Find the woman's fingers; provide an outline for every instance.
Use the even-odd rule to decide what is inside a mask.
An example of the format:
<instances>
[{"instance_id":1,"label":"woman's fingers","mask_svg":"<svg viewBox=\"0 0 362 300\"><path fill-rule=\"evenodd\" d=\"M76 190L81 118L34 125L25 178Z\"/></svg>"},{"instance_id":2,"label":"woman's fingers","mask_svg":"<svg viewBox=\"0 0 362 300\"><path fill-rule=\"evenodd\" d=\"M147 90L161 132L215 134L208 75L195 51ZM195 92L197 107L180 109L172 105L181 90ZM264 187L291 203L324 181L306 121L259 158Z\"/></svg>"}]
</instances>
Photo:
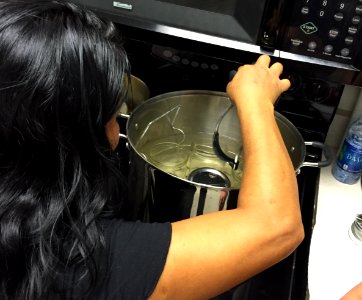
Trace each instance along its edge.
<instances>
[{"instance_id":1,"label":"woman's fingers","mask_svg":"<svg viewBox=\"0 0 362 300\"><path fill-rule=\"evenodd\" d=\"M283 67L281 63L275 63L271 65L271 60L269 56L265 55L261 55L253 65L245 65L240 67L234 77L227 86L227 91L231 99L235 101L245 98L255 98L262 99L266 98L272 100L276 99L279 95L287 90L290 86L290 81L287 79L279 79L283 71Z\"/></svg>"},{"instance_id":2,"label":"woman's fingers","mask_svg":"<svg viewBox=\"0 0 362 300\"><path fill-rule=\"evenodd\" d=\"M270 72L272 72L275 76L279 78L283 71L283 66L281 63L277 62L273 64L269 67L271 60L269 56L265 55L261 55L258 59L256 63L257 64L264 67L269 68ZM281 92L284 92L289 89L289 88L291 84L289 80L287 79L283 79L279 81L279 85Z\"/></svg>"},{"instance_id":3,"label":"woman's fingers","mask_svg":"<svg viewBox=\"0 0 362 300\"><path fill-rule=\"evenodd\" d=\"M261 55L257 60L255 64L269 68L270 62L271 60L269 56L265 55Z\"/></svg>"},{"instance_id":4,"label":"woman's fingers","mask_svg":"<svg viewBox=\"0 0 362 300\"><path fill-rule=\"evenodd\" d=\"M274 63L270 68L270 69L275 75L279 77L282 74L283 70L283 66L282 64L277 62L278 63Z\"/></svg>"},{"instance_id":5,"label":"woman's fingers","mask_svg":"<svg viewBox=\"0 0 362 300\"><path fill-rule=\"evenodd\" d=\"M291 84L289 80L287 79L283 79L281 80L280 81L280 86L281 92L284 92L290 88Z\"/></svg>"},{"instance_id":6,"label":"woman's fingers","mask_svg":"<svg viewBox=\"0 0 362 300\"><path fill-rule=\"evenodd\" d=\"M271 59L269 56L265 55L261 55L258 59L255 64L256 64L263 67L269 68L271 72L277 76L278 77L282 74L283 70L283 66L281 63L277 63L279 62L273 64L269 67L271 60Z\"/></svg>"},{"instance_id":7,"label":"woman's fingers","mask_svg":"<svg viewBox=\"0 0 362 300\"><path fill-rule=\"evenodd\" d=\"M268 68L272 74L273 73L277 78L279 78L283 71L283 66L282 64L278 62L273 64L269 67L271 60L269 56L265 55L261 55L258 59L255 64L265 68ZM288 79L284 79L279 81L279 85L281 93L282 92L284 92L289 89L290 85L291 85L289 80Z\"/></svg>"}]
</instances>

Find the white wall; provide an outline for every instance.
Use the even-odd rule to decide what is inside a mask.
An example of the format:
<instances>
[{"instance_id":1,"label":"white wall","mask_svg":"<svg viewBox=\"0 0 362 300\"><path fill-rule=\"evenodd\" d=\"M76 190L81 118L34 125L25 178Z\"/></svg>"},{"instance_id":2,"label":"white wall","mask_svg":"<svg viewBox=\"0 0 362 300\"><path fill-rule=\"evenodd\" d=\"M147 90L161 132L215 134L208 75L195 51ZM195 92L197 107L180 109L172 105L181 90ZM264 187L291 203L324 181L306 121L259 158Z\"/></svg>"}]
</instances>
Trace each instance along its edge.
<instances>
[{"instance_id":1,"label":"white wall","mask_svg":"<svg viewBox=\"0 0 362 300\"><path fill-rule=\"evenodd\" d=\"M362 115L362 89L359 87L346 85L344 91L341 98L340 104L337 109L336 114L329 129L325 143L333 148L337 152L342 142L343 142L345 133L351 122L352 122L357 118Z\"/></svg>"}]
</instances>

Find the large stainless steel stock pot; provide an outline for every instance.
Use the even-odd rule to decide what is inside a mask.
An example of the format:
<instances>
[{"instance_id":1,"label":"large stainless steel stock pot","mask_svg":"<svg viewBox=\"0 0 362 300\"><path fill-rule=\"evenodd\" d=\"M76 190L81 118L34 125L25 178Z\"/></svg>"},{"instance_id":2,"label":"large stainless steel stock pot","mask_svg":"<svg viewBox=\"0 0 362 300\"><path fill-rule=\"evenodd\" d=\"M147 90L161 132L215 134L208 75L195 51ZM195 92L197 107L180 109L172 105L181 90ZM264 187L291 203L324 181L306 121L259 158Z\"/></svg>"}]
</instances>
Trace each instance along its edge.
<instances>
[{"instance_id":1,"label":"large stainless steel stock pot","mask_svg":"<svg viewBox=\"0 0 362 300\"><path fill-rule=\"evenodd\" d=\"M230 101L226 93L207 91L190 90L163 94L149 99L135 108L129 117L127 124L127 135L130 148L130 169L129 173L130 189L128 208L128 214L134 219L141 219L145 221L175 221L214 211L235 208L237 199L238 191L243 172L242 145L238 118L235 109L231 109L219 123L220 115L230 106ZM275 117L297 174L302 166L320 167L329 165L332 159L327 150L326 156L328 160L315 163L305 161L306 151L306 144L327 149L323 144L315 142L305 142L296 127L280 114L275 111ZM237 157L240 162L237 168L233 168L229 163L219 157L213 146L213 135L218 125L219 143L223 153L230 157Z\"/></svg>"}]
</instances>

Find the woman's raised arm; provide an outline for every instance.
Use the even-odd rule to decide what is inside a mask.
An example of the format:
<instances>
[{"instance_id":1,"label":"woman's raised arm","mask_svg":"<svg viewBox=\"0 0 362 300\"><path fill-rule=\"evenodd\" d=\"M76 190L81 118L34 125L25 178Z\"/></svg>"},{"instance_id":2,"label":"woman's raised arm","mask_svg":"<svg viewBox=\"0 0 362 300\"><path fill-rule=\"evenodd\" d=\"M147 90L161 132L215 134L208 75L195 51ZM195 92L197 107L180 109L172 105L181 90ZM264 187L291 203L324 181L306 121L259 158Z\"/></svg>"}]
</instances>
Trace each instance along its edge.
<instances>
[{"instance_id":1,"label":"woman's raised arm","mask_svg":"<svg viewBox=\"0 0 362 300\"><path fill-rule=\"evenodd\" d=\"M292 253L302 240L304 236L299 204L298 191L295 172L274 117L274 102L281 93L288 89L290 84L288 80L280 80L279 77L282 72L282 65L278 63L269 66L271 59L263 54L254 65L247 65L240 67L234 78L227 86L227 91L237 110L239 117L244 149L243 176L236 209L212 213L181 221L172 224L172 239L166 263L163 272L150 299L208 299L229 289L278 262Z\"/></svg>"}]
</instances>

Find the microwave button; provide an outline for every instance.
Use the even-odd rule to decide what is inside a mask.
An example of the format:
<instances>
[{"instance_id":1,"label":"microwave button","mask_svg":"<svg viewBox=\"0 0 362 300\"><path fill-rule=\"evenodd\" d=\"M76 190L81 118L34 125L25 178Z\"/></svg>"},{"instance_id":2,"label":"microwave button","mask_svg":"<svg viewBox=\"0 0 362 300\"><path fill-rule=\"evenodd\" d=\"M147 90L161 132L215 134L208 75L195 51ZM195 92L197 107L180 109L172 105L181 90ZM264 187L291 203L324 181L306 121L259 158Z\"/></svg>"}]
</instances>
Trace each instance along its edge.
<instances>
[{"instance_id":1,"label":"microwave button","mask_svg":"<svg viewBox=\"0 0 362 300\"><path fill-rule=\"evenodd\" d=\"M358 5L355 10L356 13L358 14L362 14L362 5Z\"/></svg>"},{"instance_id":2,"label":"microwave button","mask_svg":"<svg viewBox=\"0 0 362 300\"><path fill-rule=\"evenodd\" d=\"M348 33L352 35L356 34L357 32L357 27L354 27L352 26L348 28Z\"/></svg>"},{"instance_id":3,"label":"microwave button","mask_svg":"<svg viewBox=\"0 0 362 300\"><path fill-rule=\"evenodd\" d=\"M309 7L305 6L303 8L302 6L301 13L304 15L308 15L309 13Z\"/></svg>"},{"instance_id":4,"label":"microwave button","mask_svg":"<svg viewBox=\"0 0 362 300\"><path fill-rule=\"evenodd\" d=\"M358 25L360 22L360 17L359 16L355 16L352 18L352 22L354 25Z\"/></svg>"},{"instance_id":5,"label":"microwave button","mask_svg":"<svg viewBox=\"0 0 362 300\"><path fill-rule=\"evenodd\" d=\"M339 32L337 29L330 29L328 34L330 38L334 39L335 38L338 36Z\"/></svg>"},{"instance_id":6,"label":"microwave button","mask_svg":"<svg viewBox=\"0 0 362 300\"><path fill-rule=\"evenodd\" d=\"M347 45L351 45L354 41L354 38L350 36L349 36L345 38L345 42Z\"/></svg>"},{"instance_id":7,"label":"microwave button","mask_svg":"<svg viewBox=\"0 0 362 300\"><path fill-rule=\"evenodd\" d=\"M343 13L339 12L340 13L336 13L334 16L334 19L339 22L343 20L344 16Z\"/></svg>"},{"instance_id":8,"label":"microwave button","mask_svg":"<svg viewBox=\"0 0 362 300\"><path fill-rule=\"evenodd\" d=\"M318 29L312 22L308 22L306 23L301 25L300 28L304 33L308 35L311 34L312 34L318 31Z\"/></svg>"},{"instance_id":9,"label":"microwave button","mask_svg":"<svg viewBox=\"0 0 362 300\"><path fill-rule=\"evenodd\" d=\"M312 41L308 43L308 49L313 50L315 50L317 47L317 43L314 41Z\"/></svg>"},{"instance_id":10,"label":"microwave button","mask_svg":"<svg viewBox=\"0 0 362 300\"><path fill-rule=\"evenodd\" d=\"M177 55L173 55L175 56L172 56L172 60L176 63L180 62L181 58L181 57Z\"/></svg>"},{"instance_id":11,"label":"microwave button","mask_svg":"<svg viewBox=\"0 0 362 300\"><path fill-rule=\"evenodd\" d=\"M220 68L219 67L217 64L211 64L210 67L211 70L216 71Z\"/></svg>"},{"instance_id":12,"label":"microwave button","mask_svg":"<svg viewBox=\"0 0 362 300\"><path fill-rule=\"evenodd\" d=\"M324 48L324 51L327 53L331 53L333 50L333 46L328 44L328 46L327 44Z\"/></svg>"},{"instance_id":13,"label":"microwave button","mask_svg":"<svg viewBox=\"0 0 362 300\"><path fill-rule=\"evenodd\" d=\"M350 52L351 51L347 48L343 48L341 51L341 55L345 57L349 56Z\"/></svg>"},{"instance_id":14,"label":"microwave button","mask_svg":"<svg viewBox=\"0 0 362 300\"><path fill-rule=\"evenodd\" d=\"M192 61L191 64L191 66L195 68L199 67L199 62L195 61Z\"/></svg>"},{"instance_id":15,"label":"microwave button","mask_svg":"<svg viewBox=\"0 0 362 300\"><path fill-rule=\"evenodd\" d=\"M171 50L165 49L167 50L164 50L162 54L163 54L163 56L167 58L171 58L173 56L173 52Z\"/></svg>"}]
</instances>

